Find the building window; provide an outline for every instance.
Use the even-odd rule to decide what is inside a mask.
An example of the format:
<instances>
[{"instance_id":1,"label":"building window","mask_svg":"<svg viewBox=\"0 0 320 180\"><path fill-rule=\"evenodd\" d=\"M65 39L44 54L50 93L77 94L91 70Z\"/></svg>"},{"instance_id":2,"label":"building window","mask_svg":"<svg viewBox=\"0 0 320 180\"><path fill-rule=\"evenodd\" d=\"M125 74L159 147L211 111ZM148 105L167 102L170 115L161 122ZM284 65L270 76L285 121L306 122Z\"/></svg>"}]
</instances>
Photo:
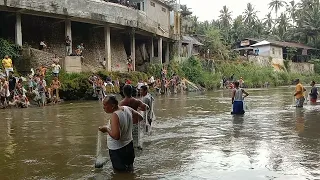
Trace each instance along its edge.
<instances>
[{"instance_id":1,"label":"building window","mask_svg":"<svg viewBox=\"0 0 320 180\"><path fill-rule=\"evenodd\" d=\"M155 7L155 3L154 2L150 2L151 6Z\"/></svg>"},{"instance_id":2,"label":"building window","mask_svg":"<svg viewBox=\"0 0 320 180\"><path fill-rule=\"evenodd\" d=\"M166 8L162 7L162 11L165 12L166 12Z\"/></svg>"},{"instance_id":3,"label":"building window","mask_svg":"<svg viewBox=\"0 0 320 180\"><path fill-rule=\"evenodd\" d=\"M272 54L275 54L275 48L272 48Z\"/></svg>"}]
</instances>

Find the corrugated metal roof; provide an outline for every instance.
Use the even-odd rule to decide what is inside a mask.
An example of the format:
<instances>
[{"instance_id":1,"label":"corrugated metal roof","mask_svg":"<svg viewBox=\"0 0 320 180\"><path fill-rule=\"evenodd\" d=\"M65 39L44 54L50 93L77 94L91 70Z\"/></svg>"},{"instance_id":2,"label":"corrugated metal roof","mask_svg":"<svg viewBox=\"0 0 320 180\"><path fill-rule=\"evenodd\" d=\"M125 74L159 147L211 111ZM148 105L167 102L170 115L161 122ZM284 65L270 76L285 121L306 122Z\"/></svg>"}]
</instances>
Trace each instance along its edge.
<instances>
[{"instance_id":1,"label":"corrugated metal roof","mask_svg":"<svg viewBox=\"0 0 320 180\"><path fill-rule=\"evenodd\" d=\"M269 40L264 40L262 41L261 41L255 44L251 45L251 47L255 47L260 46L271 44L272 45L283 47L290 47L302 49L316 49L309 46L303 44L291 42L285 42Z\"/></svg>"},{"instance_id":2,"label":"corrugated metal roof","mask_svg":"<svg viewBox=\"0 0 320 180\"><path fill-rule=\"evenodd\" d=\"M236 51L245 50L253 50L253 48L251 47L243 47L245 48L240 48L232 49Z\"/></svg>"},{"instance_id":3,"label":"corrugated metal roof","mask_svg":"<svg viewBox=\"0 0 320 180\"><path fill-rule=\"evenodd\" d=\"M186 44L193 43L191 44L202 46L203 44L199 42L196 38L189 36L186 35L182 36L182 43L188 43Z\"/></svg>"}]
</instances>

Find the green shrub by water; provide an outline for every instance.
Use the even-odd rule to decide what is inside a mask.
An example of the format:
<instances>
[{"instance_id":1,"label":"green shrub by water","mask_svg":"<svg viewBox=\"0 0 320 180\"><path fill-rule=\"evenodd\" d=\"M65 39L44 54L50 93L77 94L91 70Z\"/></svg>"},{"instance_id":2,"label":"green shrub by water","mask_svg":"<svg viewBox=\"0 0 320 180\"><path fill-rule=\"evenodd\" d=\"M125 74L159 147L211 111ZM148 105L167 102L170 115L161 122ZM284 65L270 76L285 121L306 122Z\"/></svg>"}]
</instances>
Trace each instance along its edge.
<instances>
[{"instance_id":1,"label":"green shrub by water","mask_svg":"<svg viewBox=\"0 0 320 180\"><path fill-rule=\"evenodd\" d=\"M305 84L310 82L313 80L320 82L320 78L319 74L309 75L300 74L284 72L277 72L271 67L259 67L251 63L246 62L242 63L223 61L214 64L215 72L209 71L210 68L206 67L208 63L203 63L203 61L195 57L192 57L187 60L181 63L173 61L168 65L168 75L170 76L174 73L178 74L180 77L184 77L189 80L209 90L214 89L220 87L220 82L223 77L230 78L233 73L237 81L241 76L243 78L247 87L252 88L258 88L263 86L267 81L272 87L286 85L291 85L293 80L298 78ZM161 65L152 65L148 70L148 74L160 77Z\"/></svg>"},{"instance_id":2,"label":"green shrub by water","mask_svg":"<svg viewBox=\"0 0 320 180\"><path fill-rule=\"evenodd\" d=\"M168 74L169 78L174 73L178 74L181 78L185 78L209 90L218 88L220 86L220 82L223 77L229 78L234 73L236 79L243 77L246 85L250 88L255 88L262 87L267 82L272 86L290 85L294 79L299 78L305 84L315 80L316 82L320 82L320 75L317 74L313 75L306 75L283 72L275 72L272 68L258 67L250 63L223 62L215 63L214 67L216 72L209 71L210 68L204 67L207 63L203 63L201 60L194 57L192 57L184 62L180 63L173 61L167 66ZM62 85L60 92L60 97L66 100L88 100L93 99L93 89L88 80L89 76L93 73L68 73L60 72L60 81ZM114 80L118 79L123 82L127 79L131 80L134 85L141 79L145 81L151 76L159 79L162 65L151 64L148 68L146 73L138 72L125 73L117 72L109 72L103 71L96 73L104 79L109 76ZM52 77L48 71L47 83L50 84Z\"/></svg>"},{"instance_id":3,"label":"green shrub by water","mask_svg":"<svg viewBox=\"0 0 320 180\"><path fill-rule=\"evenodd\" d=\"M61 88L59 92L60 93L60 97L65 100L91 100L96 98L92 97L93 93L93 89L92 85L88 80L91 74L93 73L69 73L61 72L59 76L59 79L61 83ZM145 80L149 79L148 78L147 74L140 72L123 73L117 72L111 72L101 71L97 73L95 73L105 80L108 76L112 78L112 80L114 80L118 79L123 82L126 78L127 79L131 80L133 84L137 83L139 79ZM46 80L48 85L51 83L52 79L51 72L47 72Z\"/></svg>"}]
</instances>

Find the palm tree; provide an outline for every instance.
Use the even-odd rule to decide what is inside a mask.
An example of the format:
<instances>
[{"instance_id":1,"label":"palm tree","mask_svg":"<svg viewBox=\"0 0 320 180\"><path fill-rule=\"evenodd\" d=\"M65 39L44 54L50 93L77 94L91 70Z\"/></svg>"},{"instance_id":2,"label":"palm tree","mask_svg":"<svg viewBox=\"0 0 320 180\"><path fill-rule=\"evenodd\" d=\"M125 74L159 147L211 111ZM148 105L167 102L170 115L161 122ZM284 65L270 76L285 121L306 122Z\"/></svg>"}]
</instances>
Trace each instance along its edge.
<instances>
[{"instance_id":1,"label":"palm tree","mask_svg":"<svg viewBox=\"0 0 320 180\"><path fill-rule=\"evenodd\" d=\"M281 40L284 40L285 39L285 35L290 26L290 22L289 22L287 17L285 13L281 13L281 14L277 22L278 26L278 34Z\"/></svg>"},{"instance_id":2,"label":"palm tree","mask_svg":"<svg viewBox=\"0 0 320 180\"><path fill-rule=\"evenodd\" d=\"M272 18L272 15L270 11L263 20L265 21L263 23L267 28L269 32L273 27L274 21Z\"/></svg>"},{"instance_id":3,"label":"palm tree","mask_svg":"<svg viewBox=\"0 0 320 180\"><path fill-rule=\"evenodd\" d=\"M319 0L314 0L311 5L312 6L308 6L309 9L302 12L301 11L300 20L300 26L299 30L308 36L312 38L313 42L314 43L318 41L318 37L320 34L320 5Z\"/></svg>"},{"instance_id":4,"label":"palm tree","mask_svg":"<svg viewBox=\"0 0 320 180\"><path fill-rule=\"evenodd\" d=\"M287 6L287 12L289 13L292 20L293 24L295 24L296 18L297 14L296 16L297 9L297 5L294 0L292 0L292 2L291 0Z\"/></svg>"},{"instance_id":5,"label":"palm tree","mask_svg":"<svg viewBox=\"0 0 320 180\"><path fill-rule=\"evenodd\" d=\"M198 17L197 16L193 16L192 19L192 24L193 22L192 28L192 32L195 33L197 31L198 27Z\"/></svg>"},{"instance_id":6,"label":"palm tree","mask_svg":"<svg viewBox=\"0 0 320 180\"><path fill-rule=\"evenodd\" d=\"M255 11L255 10L252 4L250 3L248 3L244 13L244 21L247 25L252 26L252 25L257 19L257 12L259 11Z\"/></svg>"},{"instance_id":7,"label":"palm tree","mask_svg":"<svg viewBox=\"0 0 320 180\"><path fill-rule=\"evenodd\" d=\"M227 7L228 6L223 6L222 10L220 10L220 12L219 19L220 17L221 24L224 28L228 28L230 25L231 19L232 21L231 13Z\"/></svg>"},{"instance_id":8,"label":"palm tree","mask_svg":"<svg viewBox=\"0 0 320 180\"><path fill-rule=\"evenodd\" d=\"M286 3L286 2L282 0L272 0L269 4L269 9L270 9L272 10L270 11L275 10L276 14L277 19L278 18L277 14L280 8L281 9Z\"/></svg>"}]
</instances>

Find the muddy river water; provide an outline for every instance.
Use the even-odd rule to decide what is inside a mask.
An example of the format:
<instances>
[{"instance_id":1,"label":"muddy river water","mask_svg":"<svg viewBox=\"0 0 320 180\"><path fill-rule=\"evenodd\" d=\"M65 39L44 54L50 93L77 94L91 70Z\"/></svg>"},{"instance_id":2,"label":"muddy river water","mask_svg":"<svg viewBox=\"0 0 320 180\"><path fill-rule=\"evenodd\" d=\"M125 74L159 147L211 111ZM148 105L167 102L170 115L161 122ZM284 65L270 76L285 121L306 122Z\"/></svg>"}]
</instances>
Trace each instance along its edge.
<instances>
[{"instance_id":1,"label":"muddy river water","mask_svg":"<svg viewBox=\"0 0 320 180\"><path fill-rule=\"evenodd\" d=\"M247 90L250 94L246 101L247 113L242 117L234 117L230 115L230 90L223 91L165 96L156 97L156 113L157 119L154 123L152 135L145 137L143 151L136 152L135 167L135 172L128 174L114 174L109 161L102 170L94 170L93 165L95 160L97 131L98 126L104 123L110 117L103 112L101 102L76 102L42 108L0 110L0 180L59 179L188 179L193 180L210 179L235 180L284 179L289 180L320 179L320 106L307 105L302 109L297 109L292 106L293 102L292 89L283 88L263 90Z\"/></svg>"}]
</instances>

